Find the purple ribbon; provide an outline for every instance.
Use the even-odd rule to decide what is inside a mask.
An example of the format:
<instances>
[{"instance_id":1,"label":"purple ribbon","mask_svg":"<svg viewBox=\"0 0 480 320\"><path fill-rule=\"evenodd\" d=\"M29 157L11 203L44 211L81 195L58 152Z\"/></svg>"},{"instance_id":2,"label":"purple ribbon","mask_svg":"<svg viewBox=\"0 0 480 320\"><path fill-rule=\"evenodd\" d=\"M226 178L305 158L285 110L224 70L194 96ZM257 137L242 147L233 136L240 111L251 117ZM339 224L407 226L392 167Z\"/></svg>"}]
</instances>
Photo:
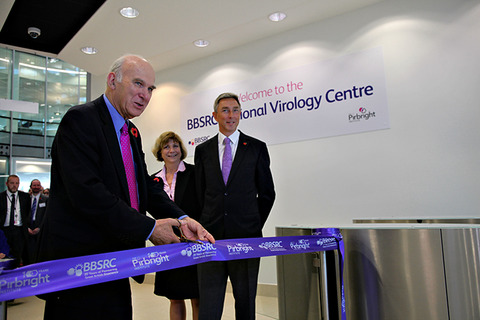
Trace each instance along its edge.
<instances>
[{"instance_id":1,"label":"purple ribbon","mask_svg":"<svg viewBox=\"0 0 480 320\"><path fill-rule=\"evenodd\" d=\"M206 242L198 243L180 243L93 255L43 262L11 270L0 270L0 301L8 300L90 285L155 272L193 265L209 261L223 261L324 251L338 249L343 257L343 246L342 238L338 229L316 229L316 235L254 238L219 240L214 244ZM342 279L342 319L344 319L345 307ZM343 258L340 270L343 275Z\"/></svg>"}]
</instances>

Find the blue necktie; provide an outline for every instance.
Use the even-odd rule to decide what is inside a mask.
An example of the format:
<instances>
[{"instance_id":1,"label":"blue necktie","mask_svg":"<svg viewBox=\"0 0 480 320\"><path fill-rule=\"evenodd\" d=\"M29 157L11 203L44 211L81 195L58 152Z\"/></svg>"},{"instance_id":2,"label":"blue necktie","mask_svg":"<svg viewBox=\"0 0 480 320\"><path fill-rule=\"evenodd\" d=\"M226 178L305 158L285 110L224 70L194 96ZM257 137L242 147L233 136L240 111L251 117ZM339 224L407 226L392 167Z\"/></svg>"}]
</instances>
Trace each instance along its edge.
<instances>
[{"instance_id":1,"label":"blue necktie","mask_svg":"<svg viewBox=\"0 0 480 320\"><path fill-rule=\"evenodd\" d=\"M31 209L31 225L33 226L35 219L35 215L37 204L37 199L35 196L33 202Z\"/></svg>"}]
</instances>

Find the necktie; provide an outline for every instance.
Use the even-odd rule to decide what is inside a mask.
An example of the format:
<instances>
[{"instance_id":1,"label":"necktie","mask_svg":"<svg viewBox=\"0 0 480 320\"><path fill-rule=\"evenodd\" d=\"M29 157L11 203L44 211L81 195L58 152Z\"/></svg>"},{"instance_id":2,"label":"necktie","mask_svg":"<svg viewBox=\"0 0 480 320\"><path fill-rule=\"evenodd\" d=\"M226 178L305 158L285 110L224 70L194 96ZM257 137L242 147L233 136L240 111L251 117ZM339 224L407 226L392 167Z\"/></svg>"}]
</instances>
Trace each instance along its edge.
<instances>
[{"instance_id":1,"label":"necktie","mask_svg":"<svg viewBox=\"0 0 480 320\"><path fill-rule=\"evenodd\" d=\"M16 224L14 224L15 208L16 202L15 194L12 194L11 201L10 219L9 226L12 227Z\"/></svg>"},{"instance_id":2,"label":"necktie","mask_svg":"<svg viewBox=\"0 0 480 320\"><path fill-rule=\"evenodd\" d=\"M31 209L31 226L33 226L35 219L35 214L37 206L37 199L35 196L34 198Z\"/></svg>"},{"instance_id":3,"label":"necktie","mask_svg":"<svg viewBox=\"0 0 480 320\"><path fill-rule=\"evenodd\" d=\"M121 138L120 138L122 154L128 185L129 193L130 197L131 207L137 210L139 210L136 179L134 165L131 150L130 142L130 138L128 132L128 126L126 122L121 130Z\"/></svg>"},{"instance_id":4,"label":"necktie","mask_svg":"<svg viewBox=\"0 0 480 320\"><path fill-rule=\"evenodd\" d=\"M231 169L232 163L232 153L231 149L230 140L227 136L223 142L225 146L222 162L222 173L223 179L225 184L227 184L229 174Z\"/></svg>"}]
</instances>

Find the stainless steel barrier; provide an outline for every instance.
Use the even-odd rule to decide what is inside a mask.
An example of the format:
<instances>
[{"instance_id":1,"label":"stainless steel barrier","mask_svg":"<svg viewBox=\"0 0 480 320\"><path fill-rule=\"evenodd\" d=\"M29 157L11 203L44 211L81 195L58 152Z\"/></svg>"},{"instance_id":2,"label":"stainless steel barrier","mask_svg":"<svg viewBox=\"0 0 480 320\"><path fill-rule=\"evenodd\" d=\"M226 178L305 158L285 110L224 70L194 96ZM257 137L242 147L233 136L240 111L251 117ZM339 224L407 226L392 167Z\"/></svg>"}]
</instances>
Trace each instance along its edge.
<instances>
[{"instance_id":1,"label":"stainless steel barrier","mask_svg":"<svg viewBox=\"0 0 480 320\"><path fill-rule=\"evenodd\" d=\"M277 256L277 279L279 314L279 319L290 320L294 319L297 320L304 319L309 320L326 319L341 319L340 309L341 299L339 265L339 254L336 250L304 254L289 255L281 256ZM289 236L312 235L316 229L308 228L280 228L276 227L276 236Z\"/></svg>"},{"instance_id":2,"label":"stainless steel barrier","mask_svg":"<svg viewBox=\"0 0 480 320\"><path fill-rule=\"evenodd\" d=\"M480 319L480 225L437 224L433 223L423 224L382 224L362 224L341 228L345 247L345 266L344 270L346 313L348 320L409 320L413 319L450 320L461 320ZM277 257L279 302L279 319L339 319L337 314L325 314L322 310L322 294L326 295L327 300L336 300L336 293L322 293L321 271L316 270L313 266L315 257L303 255L290 255L287 260ZM316 228L300 227L277 228L277 235L292 235L307 234Z\"/></svg>"}]
</instances>

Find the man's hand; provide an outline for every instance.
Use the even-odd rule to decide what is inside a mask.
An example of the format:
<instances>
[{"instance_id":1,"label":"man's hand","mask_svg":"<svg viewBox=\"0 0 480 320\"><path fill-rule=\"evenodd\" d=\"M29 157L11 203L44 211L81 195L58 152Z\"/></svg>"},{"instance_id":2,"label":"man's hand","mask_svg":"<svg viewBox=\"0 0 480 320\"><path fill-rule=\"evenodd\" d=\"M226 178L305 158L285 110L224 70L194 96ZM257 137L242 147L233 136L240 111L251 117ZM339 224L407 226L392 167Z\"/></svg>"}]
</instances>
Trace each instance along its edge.
<instances>
[{"instance_id":1,"label":"man's hand","mask_svg":"<svg viewBox=\"0 0 480 320\"><path fill-rule=\"evenodd\" d=\"M36 228L32 230L33 229L28 228L28 231L30 235L37 235L39 233L40 229L41 228Z\"/></svg>"},{"instance_id":2,"label":"man's hand","mask_svg":"<svg viewBox=\"0 0 480 320\"><path fill-rule=\"evenodd\" d=\"M156 220L156 224L153 232L150 238L151 242L156 245L160 245L181 242L177 235L173 232L173 227L180 227L183 233L187 239L193 240L197 240L208 241L215 244L215 240L212 235L205 230L196 220L187 217L181 220L173 219L169 218Z\"/></svg>"},{"instance_id":3,"label":"man's hand","mask_svg":"<svg viewBox=\"0 0 480 320\"><path fill-rule=\"evenodd\" d=\"M214 237L198 222L191 218L187 217L181 220L177 220L181 223L180 229L181 228L184 235L187 239L192 240L197 240L208 241L212 243L216 243Z\"/></svg>"},{"instance_id":4,"label":"man's hand","mask_svg":"<svg viewBox=\"0 0 480 320\"><path fill-rule=\"evenodd\" d=\"M176 219L169 218L167 219L161 219L157 220L152 234L149 239L154 245L162 245L167 244L176 243L180 242L179 238L173 231L173 227L179 225Z\"/></svg>"}]
</instances>

